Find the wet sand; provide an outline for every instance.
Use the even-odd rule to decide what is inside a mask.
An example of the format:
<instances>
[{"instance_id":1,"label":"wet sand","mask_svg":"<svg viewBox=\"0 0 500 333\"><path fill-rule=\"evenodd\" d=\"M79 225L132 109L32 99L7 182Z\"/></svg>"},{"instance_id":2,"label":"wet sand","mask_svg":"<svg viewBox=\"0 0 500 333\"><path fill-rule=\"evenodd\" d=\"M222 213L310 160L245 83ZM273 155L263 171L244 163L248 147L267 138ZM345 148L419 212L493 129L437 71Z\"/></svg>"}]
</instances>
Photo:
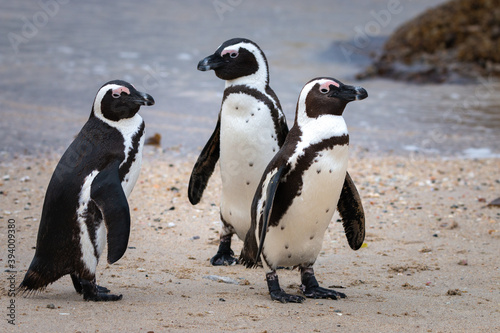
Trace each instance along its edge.
<instances>
[{"instance_id":1,"label":"wet sand","mask_svg":"<svg viewBox=\"0 0 500 333\"><path fill-rule=\"evenodd\" d=\"M353 103L345 113L352 143L374 152L406 154L415 152L437 156L500 156L500 147L492 143L500 141L499 82L487 77L481 79L478 85L418 85L379 79L356 81L355 76L367 67L385 40L399 25L445 0L396 1L382 0L365 0L341 1L319 0L312 3L301 1L235 1L221 13L212 1L191 0L178 3L153 0L141 6L130 0L123 0L118 7L113 3L71 1L63 4L51 15L37 2L11 2L0 14L0 32L24 38L17 44L6 38L0 38L0 155L49 153L55 150L62 153L88 117L95 94L101 85L113 79L125 79L155 98L156 105L141 111L150 135L157 132L163 136L163 148L176 147L183 153L196 153L212 133L220 107L224 83L211 72L201 72L196 69L197 62L211 53L225 40L236 37L244 37L255 41L266 54L270 69L270 84L278 96L289 123L293 122L297 98L303 85L316 76L332 76L347 84L360 85L367 89L369 97L361 103ZM29 23L44 15L49 18L29 34ZM400 5L389 11L390 2Z\"/></svg>"},{"instance_id":2,"label":"wet sand","mask_svg":"<svg viewBox=\"0 0 500 333\"><path fill-rule=\"evenodd\" d=\"M4 313L1 328L10 332L112 332L205 332L209 331L260 332L492 332L500 329L500 275L498 257L500 246L500 208L484 208L487 203L499 196L498 159L454 160L371 155L355 148L350 159L349 170L360 191L367 217L366 247L352 252L335 215L326 233L322 251L315 265L316 274L321 285L337 287L349 297L341 300L307 300L302 304L283 304L270 301L263 268L246 269L240 265L229 267L212 267L208 260L217 250L219 223L218 209L220 180L218 171L213 176L201 203L193 208L187 200L187 181L196 156L180 157L148 146L139 180L129 200L132 216L132 230L128 249L123 258L113 265L106 264L104 254L97 273L97 282L124 296L121 301L110 303L86 303L73 289L69 276L62 278L37 295L26 298L16 296L16 326L6 324L5 313L9 300L7 283L1 284L0 300ZM0 163L0 205L0 232L2 243L6 245L8 219L14 219L16 226L16 284L20 282L32 258L45 189L59 155L55 154L44 158L23 157ZM288 292L299 293L299 273L295 270L279 270L281 284ZM229 277L229 283L213 281L209 276ZM239 253L243 242L233 239L235 253ZM5 270L7 266L4 246L2 261ZM3 271L2 282L9 273Z\"/></svg>"}]
</instances>

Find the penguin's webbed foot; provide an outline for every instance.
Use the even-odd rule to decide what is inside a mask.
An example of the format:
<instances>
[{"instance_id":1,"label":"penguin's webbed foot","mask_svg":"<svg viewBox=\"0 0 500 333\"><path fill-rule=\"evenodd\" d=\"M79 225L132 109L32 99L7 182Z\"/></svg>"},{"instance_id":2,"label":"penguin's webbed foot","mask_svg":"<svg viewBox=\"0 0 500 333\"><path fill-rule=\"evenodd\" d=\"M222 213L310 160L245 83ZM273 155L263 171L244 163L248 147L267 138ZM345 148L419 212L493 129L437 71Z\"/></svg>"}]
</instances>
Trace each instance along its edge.
<instances>
[{"instance_id":1,"label":"penguin's webbed foot","mask_svg":"<svg viewBox=\"0 0 500 333\"><path fill-rule=\"evenodd\" d=\"M227 235L221 237L219 246L218 251L215 256L210 259L210 263L215 266L230 266L234 265L238 263L238 259L234 257L234 253L231 248L231 239L232 235Z\"/></svg>"},{"instance_id":2,"label":"penguin's webbed foot","mask_svg":"<svg viewBox=\"0 0 500 333\"><path fill-rule=\"evenodd\" d=\"M283 290L281 289L277 291L270 291L270 295L272 300L274 301L278 301L282 303L303 303L305 300L305 298L299 295L288 294Z\"/></svg>"},{"instance_id":3,"label":"penguin's webbed foot","mask_svg":"<svg viewBox=\"0 0 500 333\"><path fill-rule=\"evenodd\" d=\"M96 301L94 302L103 301L117 301L122 299L122 294L118 295L107 293L102 293L98 292L88 295L84 295L84 300L87 301Z\"/></svg>"},{"instance_id":4,"label":"penguin's webbed foot","mask_svg":"<svg viewBox=\"0 0 500 333\"><path fill-rule=\"evenodd\" d=\"M266 279L268 286L270 296L273 301L278 301L282 303L301 303L305 301L304 297L297 295L288 294L280 287L279 282L278 276L275 271L273 271L266 274Z\"/></svg>"},{"instance_id":5,"label":"penguin's webbed foot","mask_svg":"<svg viewBox=\"0 0 500 333\"><path fill-rule=\"evenodd\" d=\"M77 293L81 294L83 293L82 280L81 278L77 277L77 275L75 274L70 274L74 287L77 292ZM108 293L111 291L107 288L102 286L96 285L97 289L97 292L102 293Z\"/></svg>"},{"instance_id":6,"label":"penguin's webbed foot","mask_svg":"<svg viewBox=\"0 0 500 333\"><path fill-rule=\"evenodd\" d=\"M302 291L307 298L324 299L330 298L335 300L339 298L346 298L346 295L344 293L338 292L334 290L321 287L317 286L316 287L308 288L302 284L301 289Z\"/></svg>"},{"instance_id":7,"label":"penguin's webbed foot","mask_svg":"<svg viewBox=\"0 0 500 333\"><path fill-rule=\"evenodd\" d=\"M308 298L320 298L325 299L329 298L335 300L339 298L346 298L346 295L337 291L320 287L315 277L313 267L300 267L302 284L301 289L304 295Z\"/></svg>"},{"instance_id":8,"label":"penguin's webbed foot","mask_svg":"<svg viewBox=\"0 0 500 333\"><path fill-rule=\"evenodd\" d=\"M96 285L97 289L98 292L101 293L110 293L110 290L107 288L102 286Z\"/></svg>"},{"instance_id":9,"label":"penguin's webbed foot","mask_svg":"<svg viewBox=\"0 0 500 333\"><path fill-rule=\"evenodd\" d=\"M210 263L214 266L230 266L235 265L238 263L238 259L232 256L232 254L221 254L218 252L215 256L210 259Z\"/></svg>"},{"instance_id":10,"label":"penguin's webbed foot","mask_svg":"<svg viewBox=\"0 0 500 333\"><path fill-rule=\"evenodd\" d=\"M85 301L96 301L94 302L103 301L117 301L122 299L122 295L110 294L110 289L97 285L95 281L91 281L80 279L81 284L83 291L83 297Z\"/></svg>"}]
</instances>

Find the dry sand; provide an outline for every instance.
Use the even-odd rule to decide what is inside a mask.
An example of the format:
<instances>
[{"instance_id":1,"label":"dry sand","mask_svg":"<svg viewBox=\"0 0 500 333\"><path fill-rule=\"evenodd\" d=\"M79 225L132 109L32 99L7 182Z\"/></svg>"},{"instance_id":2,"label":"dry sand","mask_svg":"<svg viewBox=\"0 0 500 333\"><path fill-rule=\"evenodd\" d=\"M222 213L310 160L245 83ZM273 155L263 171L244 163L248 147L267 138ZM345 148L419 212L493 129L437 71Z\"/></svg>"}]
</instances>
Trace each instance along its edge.
<instances>
[{"instance_id":1,"label":"dry sand","mask_svg":"<svg viewBox=\"0 0 500 333\"><path fill-rule=\"evenodd\" d=\"M104 254L97 273L98 283L124 295L120 302L101 303L85 302L73 289L69 276L62 278L37 295L28 298L8 296L7 247L7 221L14 218L16 227L16 284L20 283L32 258L45 190L58 159L56 155L44 158L20 157L0 163L0 229L2 268L0 300L2 316L0 331L20 332L292 332L491 332L500 330L500 208L485 208L488 202L500 196L499 159L469 160L447 160L390 156L370 156L358 151L351 155L349 170L361 193L367 217L366 246L355 252L349 248L336 215L326 233L322 251L315 265L317 278L322 286L341 286L349 298L338 300L307 300L302 304L283 304L270 301L263 268L247 269L241 266L212 267L208 260L217 250L219 226L218 211L220 180L219 173L214 174L201 203L194 207L189 204L186 194L188 179L195 157L180 157L148 147L140 178L129 200L133 225L128 249L123 258L113 265L106 264ZM298 293L300 277L296 270L279 270L281 285L288 291ZM10 300L15 299L15 326L6 323ZM229 283L206 279L212 275L229 278ZM238 254L243 243L233 238L234 250Z\"/></svg>"}]
</instances>

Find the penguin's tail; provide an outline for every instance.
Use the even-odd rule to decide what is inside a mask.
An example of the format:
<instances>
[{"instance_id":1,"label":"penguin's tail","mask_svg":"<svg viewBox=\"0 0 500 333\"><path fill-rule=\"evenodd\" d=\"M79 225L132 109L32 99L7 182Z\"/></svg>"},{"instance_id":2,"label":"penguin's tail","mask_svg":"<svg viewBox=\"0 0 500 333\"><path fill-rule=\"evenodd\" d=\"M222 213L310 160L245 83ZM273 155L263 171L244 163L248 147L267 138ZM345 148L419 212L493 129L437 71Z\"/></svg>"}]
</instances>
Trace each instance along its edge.
<instances>
[{"instance_id":1,"label":"penguin's tail","mask_svg":"<svg viewBox=\"0 0 500 333\"><path fill-rule=\"evenodd\" d=\"M260 259L259 257L259 261L256 261L257 249L257 243L255 233L250 229L247 233L245 238L244 245L239 258L239 262L247 268L255 268L261 265Z\"/></svg>"},{"instance_id":2,"label":"penguin's tail","mask_svg":"<svg viewBox=\"0 0 500 333\"><path fill-rule=\"evenodd\" d=\"M262 267L262 263L259 259L256 263L254 259L248 258L247 258L241 254L239 258L238 262L247 268L253 268Z\"/></svg>"},{"instance_id":3,"label":"penguin's tail","mask_svg":"<svg viewBox=\"0 0 500 333\"><path fill-rule=\"evenodd\" d=\"M29 296L45 289L48 283L41 282L45 279L36 271L28 270L23 280L18 288L18 292L24 295Z\"/></svg>"},{"instance_id":4,"label":"penguin's tail","mask_svg":"<svg viewBox=\"0 0 500 333\"><path fill-rule=\"evenodd\" d=\"M65 274L54 274L54 271L46 268L36 256L32 262L22 281L17 290L17 292L25 296L30 296L38 292L43 290L50 284L54 282L58 279Z\"/></svg>"}]
</instances>

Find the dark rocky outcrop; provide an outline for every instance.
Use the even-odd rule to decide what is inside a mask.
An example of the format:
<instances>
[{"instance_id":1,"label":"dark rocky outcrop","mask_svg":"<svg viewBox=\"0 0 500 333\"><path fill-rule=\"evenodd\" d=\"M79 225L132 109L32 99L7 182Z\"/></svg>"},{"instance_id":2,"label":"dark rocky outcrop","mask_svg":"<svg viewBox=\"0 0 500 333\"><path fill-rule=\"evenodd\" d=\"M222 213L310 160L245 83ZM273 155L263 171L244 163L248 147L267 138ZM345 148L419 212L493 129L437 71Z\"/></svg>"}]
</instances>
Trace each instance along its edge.
<instances>
[{"instance_id":1,"label":"dark rocky outcrop","mask_svg":"<svg viewBox=\"0 0 500 333\"><path fill-rule=\"evenodd\" d=\"M398 28L386 42L381 53L370 67L364 72L359 74L357 78L364 78L374 76L379 76L416 82L456 82L473 80L479 76L495 76L500 77L500 0L452 0L429 10Z\"/></svg>"}]
</instances>

